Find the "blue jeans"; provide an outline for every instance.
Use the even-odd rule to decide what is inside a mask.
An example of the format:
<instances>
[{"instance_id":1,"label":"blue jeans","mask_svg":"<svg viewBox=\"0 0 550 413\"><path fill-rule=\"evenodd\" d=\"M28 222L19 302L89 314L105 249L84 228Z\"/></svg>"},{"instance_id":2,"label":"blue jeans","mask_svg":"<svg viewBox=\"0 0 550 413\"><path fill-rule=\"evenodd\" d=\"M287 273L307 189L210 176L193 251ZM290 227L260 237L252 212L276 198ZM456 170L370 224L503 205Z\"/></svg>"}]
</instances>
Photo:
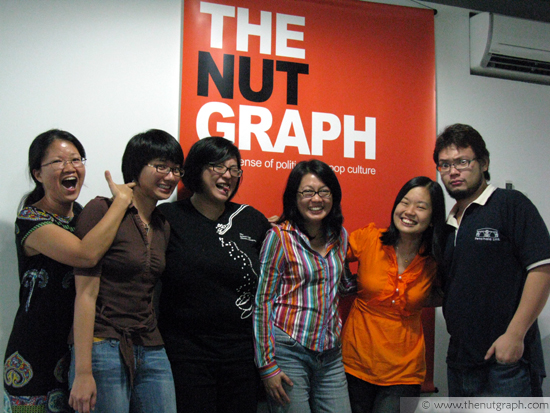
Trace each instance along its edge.
<instances>
[{"instance_id":1,"label":"blue jeans","mask_svg":"<svg viewBox=\"0 0 550 413\"><path fill-rule=\"evenodd\" d=\"M502 364L494 363L471 369L460 369L449 367L447 371L448 383L449 397L531 397L533 393L531 386L530 369L528 363L521 360L512 364Z\"/></svg>"},{"instance_id":2,"label":"blue jeans","mask_svg":"<svg viewBox=\"0 0 550 413\"><path fill-rule=\"evenodd\" d=\"M94 413L124 412L139 413L157 412L162 413L176 413L176 405L174 385L170 364L163 346L157 346L149 347L133 345L136 370L133 389L130 386L128 370L123 363L119 348L119 340L106 339L92 344L92 369L97 388L97 401ZM71 363L69 375L69 381L71 388L74 381L75 373L75 353L73 348L71 354Z\"/></svg>"},{"instance_id":3,"label":"blue jeans","mask_svg":"<svg viewBox=\"0 0 550 413\"><path fill-rule=\"evenodd\" d=\"M275 359L279 367L292 381L294 385L290 387L283 383L285 390L291 401L288 405L282 406L268 398L269 406L272 413L286 412L293 413L324 412L329 413L351 413L347 384L340 347L322 352L315 352L304 347L280 329L274 326L275 352Z\"/></svg>"}]
</instances>

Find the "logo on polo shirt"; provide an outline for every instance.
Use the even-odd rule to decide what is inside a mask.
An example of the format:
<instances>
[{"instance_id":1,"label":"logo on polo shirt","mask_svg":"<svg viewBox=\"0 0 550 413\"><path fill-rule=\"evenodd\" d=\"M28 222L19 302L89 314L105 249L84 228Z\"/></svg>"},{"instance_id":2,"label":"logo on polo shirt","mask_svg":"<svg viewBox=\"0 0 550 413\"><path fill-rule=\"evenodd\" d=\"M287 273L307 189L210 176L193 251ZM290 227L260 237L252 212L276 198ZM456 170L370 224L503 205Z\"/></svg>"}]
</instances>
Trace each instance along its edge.
<instances>
[{"instance_id":1,"label":"logo on polo shirt","mask_svg":"<svg viewBox=\"0 0 550 413\"><path fill-rule=\"evenodd\" d=\"M477 229L476 232L475 240L482 241L500 241L500 239L499 234L497 229L489 228L480 228L482 229Z\"/></svg>"},{"instance_id":2,"label":"logo on polo shirt","mask_svg":"<svg viewBox=\"0 0 550 413\"><path fill-rule=\"evenodd\" d=\"M254 242L256 242L256 240L247 235L243 234L244 233L239 233L240 239L243 240Z\"/></svg>"}]
</instances>

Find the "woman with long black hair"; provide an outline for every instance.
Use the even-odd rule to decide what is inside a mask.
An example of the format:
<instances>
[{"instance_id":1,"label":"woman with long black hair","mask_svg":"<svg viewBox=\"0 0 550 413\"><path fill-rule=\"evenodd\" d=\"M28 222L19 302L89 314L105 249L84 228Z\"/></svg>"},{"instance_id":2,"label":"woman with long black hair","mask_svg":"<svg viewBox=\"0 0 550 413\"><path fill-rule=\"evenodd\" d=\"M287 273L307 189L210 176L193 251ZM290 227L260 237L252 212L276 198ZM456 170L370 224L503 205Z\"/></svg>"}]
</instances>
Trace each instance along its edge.
<instances>
[{"instance_id":1,"label":"woman with long black hair","mask_svg":"<svg viewBox=\"0 0 550 413\"><path fill-rule=\"evenodd\" d=\"M347 288L356 287L357 295L345 324L342 335L344 364L347 375L353 413L382 412L398 412L400 407L400 397L418 397L426 374L424 335L422 329L421 313L424 306L434 305L437 297L437 265L442 256L441 245L442 232L445 224L445 208L443 192L439 184L427 177L420 176L410 180L398 192L390 215L391 219L389 227L381 229L372 224L351 233L347 258L350 262L359 261L357 279L349 281Z\"/></svg>"},{"instance_id":2,"label":"woman with long black hair","mask_svg":"<svg viewBox=\"0 0 550 413\"><path fill-rule=\"evenodd\" d=\"M350 411L348 392L342 359L340 339L341 321L338 311L338 290L344 266L348 235L342 225L343 219L341 205L342 192L336 176L328 165L318 160L300 161L290 173L283 196L283 213L276 226L268 232L260 254L261 270L254 315L256 362L266 390L271 411L278 412L334 412L345 413Z\"/></svg>"}]
</instances>

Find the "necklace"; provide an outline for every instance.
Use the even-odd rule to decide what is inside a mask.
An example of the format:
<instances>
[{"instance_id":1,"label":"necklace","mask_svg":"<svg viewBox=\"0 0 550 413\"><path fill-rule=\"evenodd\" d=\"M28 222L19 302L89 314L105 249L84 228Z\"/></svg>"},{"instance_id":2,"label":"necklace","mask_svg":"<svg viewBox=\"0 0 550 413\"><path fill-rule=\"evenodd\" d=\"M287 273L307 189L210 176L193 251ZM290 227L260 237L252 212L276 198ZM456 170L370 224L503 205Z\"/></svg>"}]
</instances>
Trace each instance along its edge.
<instances>
[{"instance_id":1,"label":"necklace","mask_svg":"<svg viewBox=\"0 0 550 413\"><path fill-rule=\"evenodd\" d=\"M399 254L399 246L396 246L395 248L396 252L396 256L402 258L405 263L405 264L409 264L414 257L416 256L416 252L410 253L406 256L404 256L401 254Z\"/></svg>"}]
</instances>

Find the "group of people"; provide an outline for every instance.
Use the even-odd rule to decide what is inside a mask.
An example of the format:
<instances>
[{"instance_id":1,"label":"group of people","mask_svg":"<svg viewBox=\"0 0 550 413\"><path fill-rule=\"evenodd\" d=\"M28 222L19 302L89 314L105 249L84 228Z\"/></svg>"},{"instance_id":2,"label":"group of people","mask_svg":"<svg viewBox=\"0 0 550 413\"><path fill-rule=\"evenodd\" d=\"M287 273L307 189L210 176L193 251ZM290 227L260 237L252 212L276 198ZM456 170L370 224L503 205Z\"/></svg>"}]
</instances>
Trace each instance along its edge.
<instances>
[{"instance_id":1,"label":"group of people","mask_svg":"<svg viewBox=\"0 0 550 413\"><path fill-rule=\"evenodd\" d=\"M299 162L290 173L283 195L282 215L269 219L253 207L232 202L242 181L241 156L237 147L224 138L210 137L196 141L185 158L179 143L165 131L151 130L132 137L121 160L125 185L116 185L107 171L105 175L113 198L97 197L82 208L76 201L84 181L86 153L80 142L68 132L53 129L38 136L29 149L29 171L36 188L24 197L15 225L21 287L20 301L4 362L5 412L155 412L256 412L262 383L271 412L399 412L400 397L419 397L426 372L425 347L421 316L423 307L442 305L450 339L447 359L449 396L540 396L545 364L536 320L550 293L550 235L534 205L518 191L498 189L489 184L489 153L479 132L467 125L457 124L448 127L437 137L433 160L448 194L457 201L446 220L442 186L428 177L412 177L397 193L387 228L371 223L348 234L343 225L341 185L331 168L319 159ZM339 310L340 296L356 295L343 328ZM169 198L181 179L190 196L180 201L156 204ZM356 275L348 269L357 261Z\"/></svg>"}]
</instances>

